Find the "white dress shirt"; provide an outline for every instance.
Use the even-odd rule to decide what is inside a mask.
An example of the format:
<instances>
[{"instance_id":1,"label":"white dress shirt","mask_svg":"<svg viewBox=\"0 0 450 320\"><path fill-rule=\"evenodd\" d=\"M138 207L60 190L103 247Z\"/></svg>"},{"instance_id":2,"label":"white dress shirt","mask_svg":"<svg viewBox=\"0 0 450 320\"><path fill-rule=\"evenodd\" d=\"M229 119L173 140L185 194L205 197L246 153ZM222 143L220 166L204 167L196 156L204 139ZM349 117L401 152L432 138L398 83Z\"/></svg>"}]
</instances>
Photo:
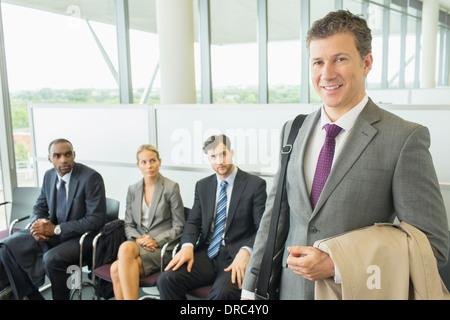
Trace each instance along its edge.
<instances>
[{"instance_id":1,"label":"white dress shirt","mask_svg":"<svg viewBox=\"0 0 450 320\"><path fill-rule=\"evenodd\" d=\"M144 194L142 198L141 217L141 225L144 227L148 227L149 223L150 211L151 202L147 205L146 203L145 196Z\"/></svg>"},{"instance_id":2,"label":"white dress shirt","mask_svg":"<svg viewBox=\"0 0 450 320\"><path fill-rule=\"evenodd\" d=\"M227 190L226 188L227 194L227 201L226 218L228 215L228 211L231 200L231 196L234 184L235 178L237 174L238 169L235 165L234 168L231 174L224 180L228 182ZM215 220L217 205L217 203L219 196L221 188L220 184L223 180L216 174L217 182L216 194L216 198L214 212L214 216L212 220L211 229L211 236L213 232L215 225ZM181 247L188 246L194 246L194 244L190 243L186 243ZM225 245L223 238L222 240L222 245Z\"/></svg>"},{"instance_id":3,"label":"white dress shirt","mask_svg":"<svg viewBox=\"0 0 450 320\"><path fill-rule=\"evenodd\" d=\"M56 187L58 191L61 183L61 178L65 183L66 195L66 199L68 198L69 186L70 179L71 177L72 171L66 174L62 177L61 177L58 175L57 174L58 180Z\"/></svg>"},{"instance_id":4,"label":"white dress shirt","mask_svg":"<svg viewBox=\"0 0 450 320\"><path fill-rule=\"evenodd\" d=\"M366 95L361 102L341 117L335 122L331 122L325 111L323 105L321 108L321 115L311 135L305 155L303 168L305 179L309 194L310 194L319 155L325 140L326 135L326 131L324 127L327 124L335 124L342 128L342 131L337 135L336 140L335 153L333 162L333 166L339 156L343 146L357 118L368 102L368 98Z\"/></svg>"}]
</instances>

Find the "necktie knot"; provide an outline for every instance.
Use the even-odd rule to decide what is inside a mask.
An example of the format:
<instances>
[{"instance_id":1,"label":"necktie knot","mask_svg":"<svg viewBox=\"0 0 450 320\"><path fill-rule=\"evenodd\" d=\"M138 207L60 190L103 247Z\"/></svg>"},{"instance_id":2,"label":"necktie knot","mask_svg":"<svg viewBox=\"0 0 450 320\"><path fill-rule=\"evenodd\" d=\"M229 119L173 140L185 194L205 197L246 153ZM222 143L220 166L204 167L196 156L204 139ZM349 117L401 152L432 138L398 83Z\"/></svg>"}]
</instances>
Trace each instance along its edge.
<instances>
[{"instance_id":1,"label":"necktie knot","mask_svg":"<svg viewBox=\"0 0 450 320\"><path fill-rule=\"evenodd\" d=\"M337 125L333 124L327 124L323 127L325 127L326 133L326 137L331 139L335 139L337 135L341 132L342 128Z\"/></svg>"},{"instance_id":2,"label":"necktie knot","mask_svg":"<svg viewBox=\"0 0 450 320\"><path fill-rule=\"evenodd\" d=\"M228 182L226 181L222 181L220 185L222 189L225 188L227 188L228 184Z\"/></svg>"}]
</instances>

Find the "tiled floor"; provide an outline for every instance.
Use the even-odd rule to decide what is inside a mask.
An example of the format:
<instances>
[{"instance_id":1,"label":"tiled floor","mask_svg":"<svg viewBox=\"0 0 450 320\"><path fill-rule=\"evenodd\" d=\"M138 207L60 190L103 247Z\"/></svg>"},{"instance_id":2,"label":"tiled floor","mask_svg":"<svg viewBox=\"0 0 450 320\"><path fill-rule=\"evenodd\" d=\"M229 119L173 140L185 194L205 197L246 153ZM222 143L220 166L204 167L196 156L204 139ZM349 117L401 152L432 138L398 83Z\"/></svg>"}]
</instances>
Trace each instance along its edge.
<instances>
[{"instance_id":1,"label":"tiled floor","mask_svg":"<svg viewBox=\"0 0 450 320\"><path fill-rule=\"evenodd\" d=\"M81 298L78 289L73 296L73 300L88 300L96 300L93 288L89 285L83 285L81 292ZM145 289L139 288L139 298L147 297L158 298L158 292L157 288L143 288ZM51 288L49 286L47 289L41 292L41 293L46 300L51 300L52 298ZM92 283L88 276L87 272L83 272L82 277L82 282L87 283ZM45 285L49 283L47 278ZM110 299L110 300L114 300L114 297Z\"/></svg>"}]
</instances>

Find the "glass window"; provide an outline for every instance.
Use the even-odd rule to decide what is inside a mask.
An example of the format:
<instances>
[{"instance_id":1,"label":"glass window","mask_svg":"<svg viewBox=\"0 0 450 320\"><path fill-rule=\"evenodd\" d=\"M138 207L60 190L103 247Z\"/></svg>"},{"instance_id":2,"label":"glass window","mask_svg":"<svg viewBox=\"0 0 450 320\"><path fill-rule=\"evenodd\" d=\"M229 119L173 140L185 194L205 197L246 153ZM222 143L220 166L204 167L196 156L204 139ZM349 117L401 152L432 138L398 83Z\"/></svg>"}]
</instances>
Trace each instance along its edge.
<instances>
[{"instance_id":1,"label":"glass window","mask_svg":"<svg viewBox=\"0 0 450 320\"><path fill-rule=\"evenodd\" d=\"M401 43L402 43L401 38L401 15L396 11L390 10L390 30L389 34L388 55L387 61L382 62L384 63L388 62L388 88L399 88L400 63Z\"/></svg>"},{"instance_id":2,"label":"glass window","mask_svg":"<svg viewBox=\"0 0 450 320\"><path fill-rule=\"evenodd\" d=\"M5 205L1 206L0 207L0 230L4 230L7 226L5 216L6 218L6 210ZM0 203L2 203L5 201L4 194L3 182L3 178L2 161L0 161ZM1 149L0 151L0 156L1 154ZM1 156L0 158L1 160Z\"/></svg>"},{"instance_id":3,"label":"glass window","mask_svg":"<svg viewBox=\"0 0 450 320\"><path fill-rule=\"evenodd\" d=\"M257 2L252 0L239 1L235 0L211 0L210 5L211 37L211 65L213 96L213 103L258 103L258 48L256 40L257 24Z\"/></svg>"},{"instance_id":4,"label":"glass window","mask_svg":"<svg viewBox=\"0 0 450 320\"><path fill-rule=\"evenodd\" d=\"M334 11L335 5L335 0L323 0L319 1L310 1L310 26L315 21L322 18L328 13L331 11Z\"/></svg>"},{"instance_id":5,"label":"glass window","mask_svg":"<svg viewBox=\"0 0 450 320\"><path fill-rule=\"evenodd\" d=\"M410 16L408 16L407 21L406 47L406 55L405 60L406 58L405 77L405 88L413 88L414 86L416 74L416 62L418 58L418 55L416 51L416 45L417 37L416 35L418 19ZM419 39L420 42L420 36Z\"/></svg>"},{"instance_id":6,"label":"glass window","mask_svg":"<svg viewBox=\"0 0 450 320\"><path fill-rule=\"evenodd\" d=\"M158 64L159 60L159 39L156 26L156 6L154 1L129 1L130 31L129 29L130 41L130 55L134 103L150 103L148 104L160 103L160 76ZM148 91L147 99L143 100L143 96Z\"/></svg>"},{"instance_id":7,"label":"glass window","mask_svg":"<svg viewBox=\"0 0 450 320\"><path fill-rule=\"evenodd\" d=\"M300 103L301 68L302 66L301 59L302 51L304 47L300 40L300 25L301 7L300 0L290 1L268 0L268 73L269 95L269 103Z\"/></svg>"},{"instance_id":8,"label":"glass window","mask_svg":"<svg viewBox=\"0 0 450 320\"><path fill-rule=\"evenodd\" d=\"M438 34L437 40L436 75L436 84L439 86L448 86L449 62L449 53L448 51L450 47L449 43L450 29L449 22L450 24L450 17L445 11L440 11L439 15Z\"/></svg>"},{"instance_id":9,"label":"glass window","mask_svg":"<svg viewBox=\"0 0 450 320\"><path fill-rule=\"evenodd\" d=\"M367 89L377 89L381 88L382 74L383 52L383 9L379 6L371 3L368 8L367 15L367 21L368 25L372 32L372 44L373 64L372 69L369 74L367 78Z\"/></svg>"},{"instance_id":10,"label":"glass window","mask_svg":"<svg viewBox=\"0 0 450 320\"><path fill-rule=\"evenodd\" d=\"M14 5L2 3L2 10L12 118L18 181L19 186L34 185L33 166L27 105L31 103L118 103L118 84L110 67L117 69L116 26L104 22L114 21L114 2L110 0L95 2L99 7L98 11L91 5L86 7L71 5L62 8L59 1L45 1L45 7L38 9L40 3L33 1L22 1L23 5ZM94 38L99 40L111 63L109 67ZM90 18L91 30L83 17ZM54 9L55 13L49 11Z\"/></svg>"},{"instance_id":11,"label":"glass window","mask_svg":"<svg viewBox=\"0 0 450 320\"><path fill-rule=\"evenodd\" d=\"M361 14L362 12L362 1L360 0L344 0L343 3L343 8L344 10L348 10L353 13L356 14Z\"/></svg>"}]
</instances>

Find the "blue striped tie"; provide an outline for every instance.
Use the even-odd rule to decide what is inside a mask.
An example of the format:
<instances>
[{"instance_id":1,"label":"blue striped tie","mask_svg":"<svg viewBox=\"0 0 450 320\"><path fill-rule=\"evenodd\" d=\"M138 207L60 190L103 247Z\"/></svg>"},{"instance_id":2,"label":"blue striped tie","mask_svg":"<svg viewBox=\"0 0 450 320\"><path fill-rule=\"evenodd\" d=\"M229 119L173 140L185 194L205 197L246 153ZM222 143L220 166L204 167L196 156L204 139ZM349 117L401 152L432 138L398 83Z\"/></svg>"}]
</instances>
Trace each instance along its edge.
<instances>
[{"instance_id":1,"label":"blue striped tie","mask_svg":"<svg viewBox=\"0 0 450 320\"><path fill-rule=\"evenodd\" d=\"M221 181L221 188L217 205L216 215L215 226L211 242L208 249L208 255L211 260L217 256L222 239L225 227L226 216L227 202L227 194L226 189L229 184L225 181Z\"/></svg>"}]
</instances>

